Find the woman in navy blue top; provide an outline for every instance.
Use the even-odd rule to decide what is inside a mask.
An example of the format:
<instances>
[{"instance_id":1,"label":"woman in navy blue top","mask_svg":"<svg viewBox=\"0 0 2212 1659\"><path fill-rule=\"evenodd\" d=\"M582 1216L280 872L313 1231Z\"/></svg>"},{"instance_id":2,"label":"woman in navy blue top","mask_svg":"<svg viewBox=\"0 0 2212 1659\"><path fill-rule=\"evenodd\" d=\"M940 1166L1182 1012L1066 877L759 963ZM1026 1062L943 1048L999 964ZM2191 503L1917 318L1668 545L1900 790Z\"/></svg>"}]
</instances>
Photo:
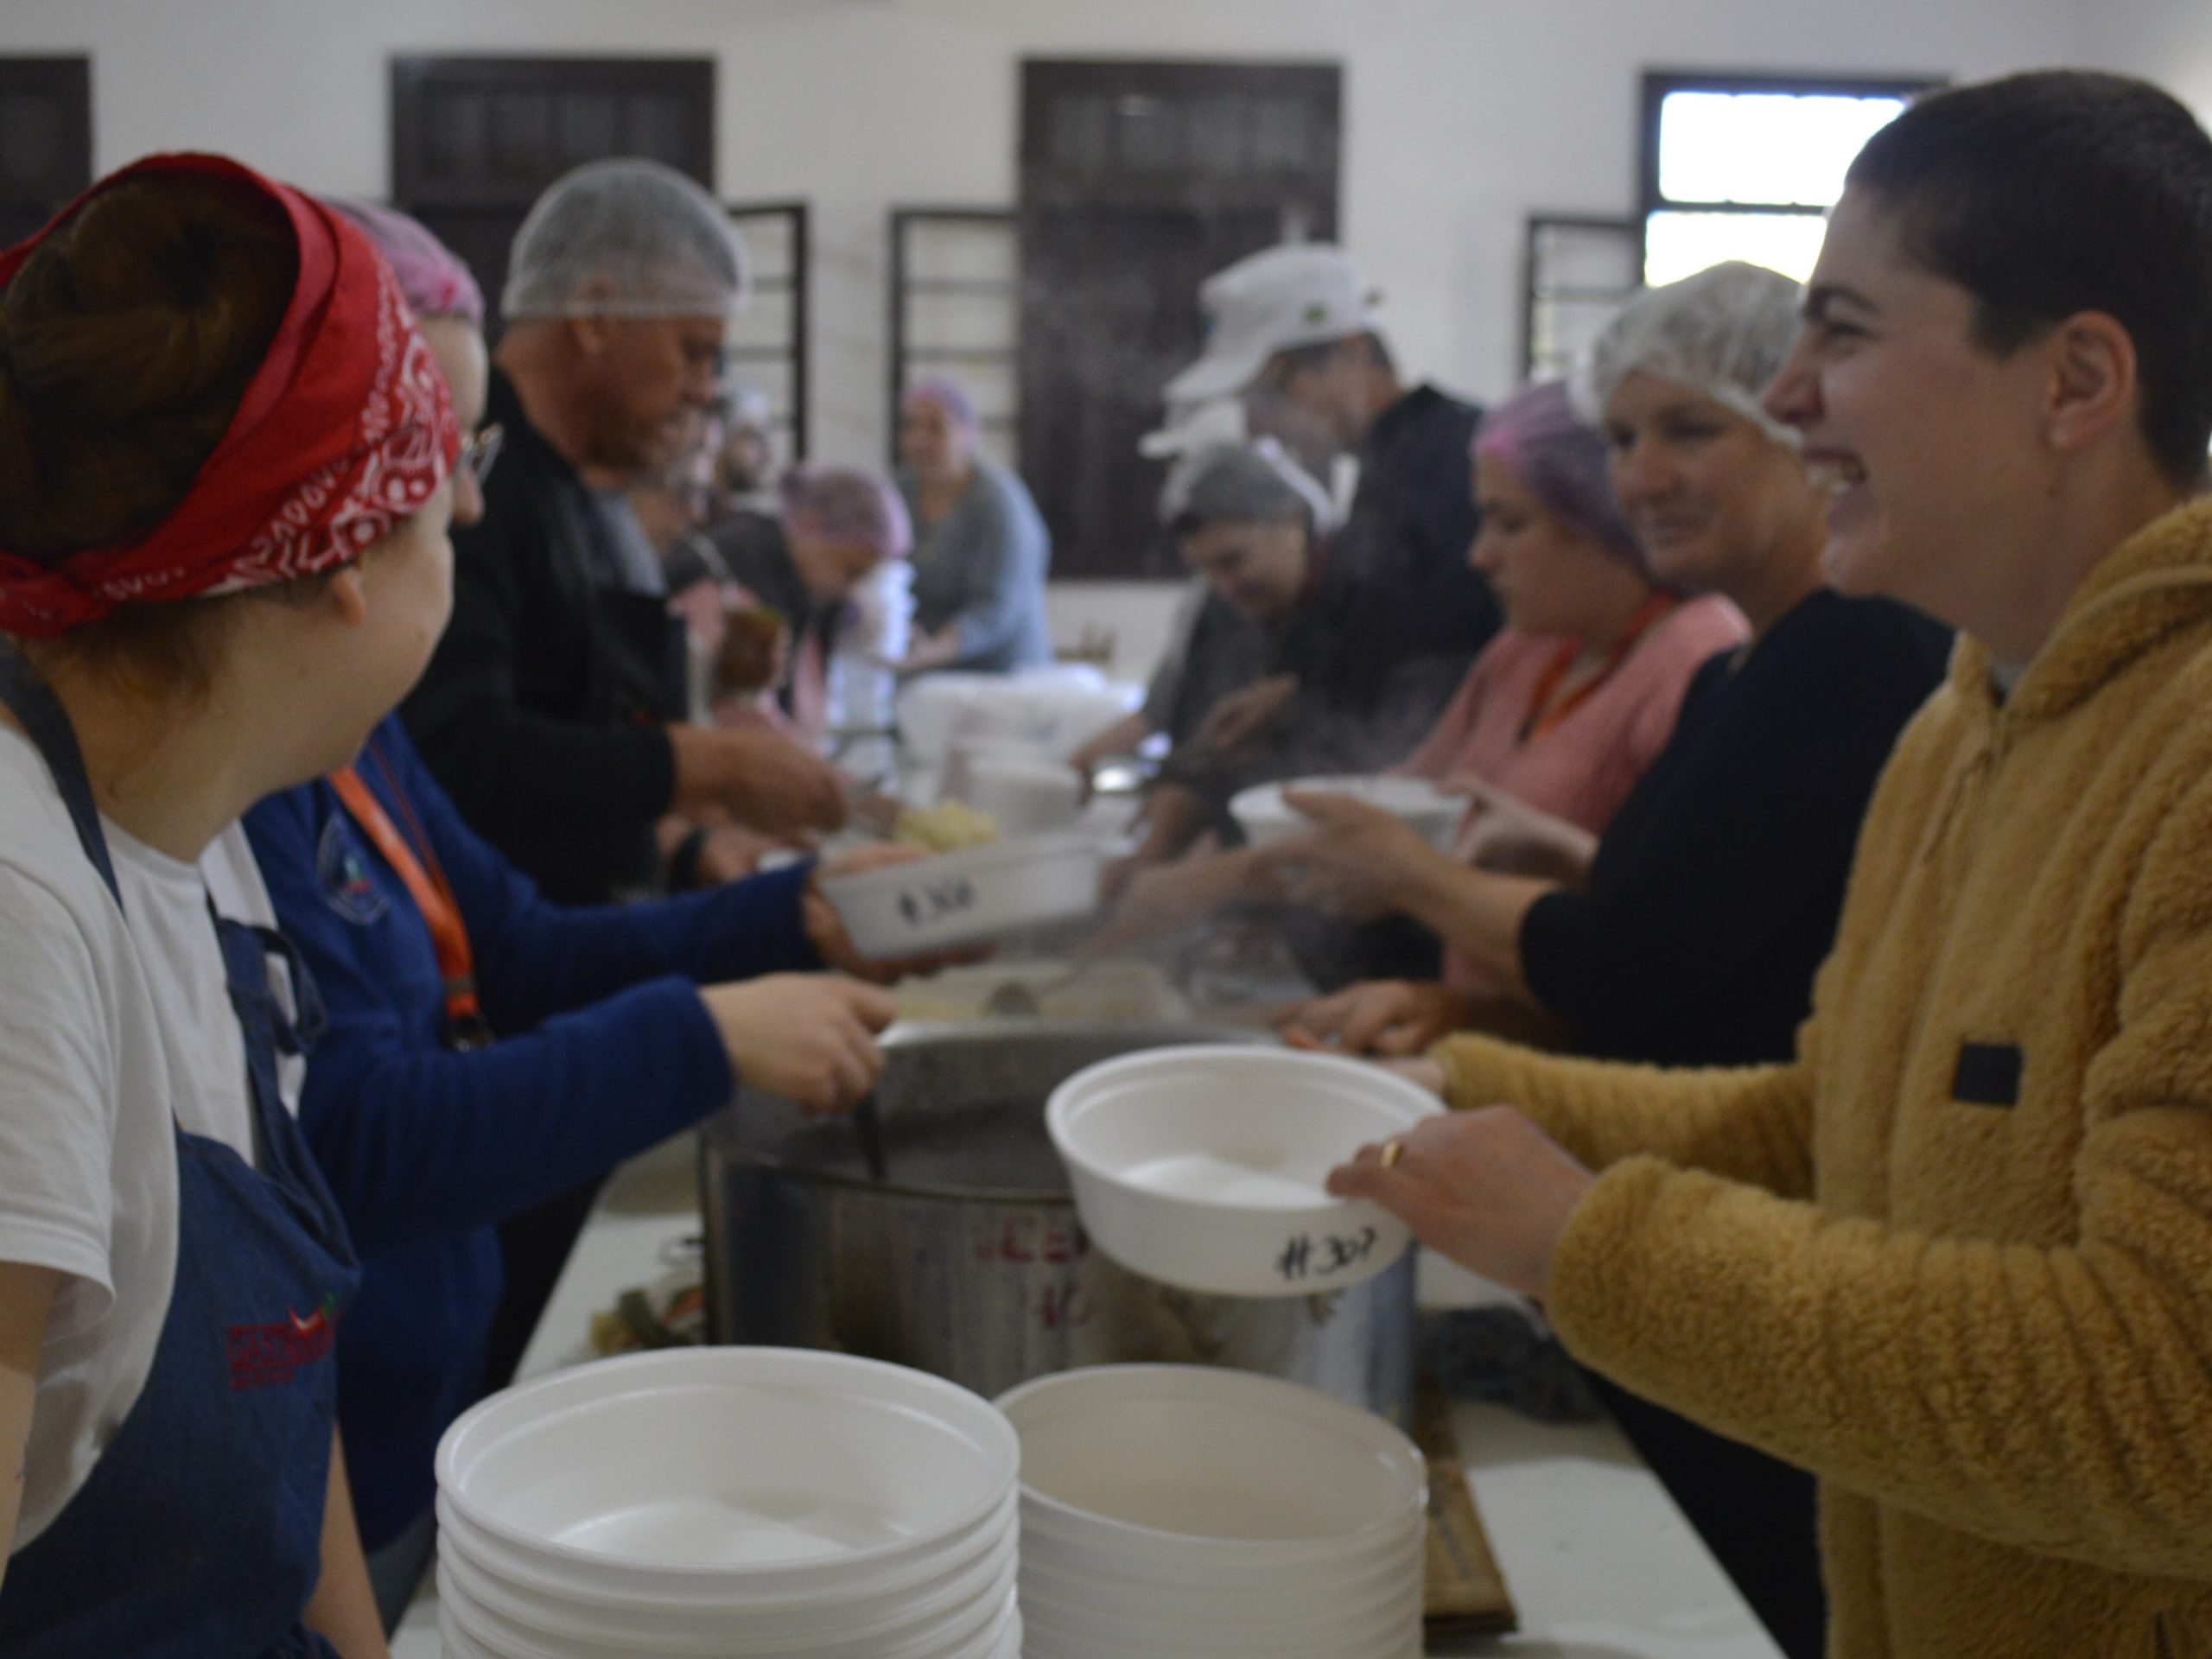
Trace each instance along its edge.
<instances>
[{"instance_id":1,"label":"woman in navy blue top","mask_svg":"<svg viewBox=\"0 0 2212 1659\"><path fill-rule=\"evenodd\" d=\"M394 1622L429 1554L435 1440L483 1388L486 1340L503 1278L496 1224L696 1122L728 1102L740 1077L821 1109L849 1105L871 1085L881 1063L872 1038L893 1012L887 993L815 969L860 966L805 865L705 893L640 906L567 908L553 904L467 825L418 757L398 720L386 717L352 766L259 802L245 823L271 903L320 985L328 1021L307 1068L298 1119L362 1257L363 1287L338 1338L339 1406L357 1513L386 1624ZM422 321L466 428L482 418L486 374L474 283L422 227L381 211L349 207L388 254ZM476 432L456 473L454 519L466 524L481 510L477 485L496 440Z\"/></svg>"}]
</instances>

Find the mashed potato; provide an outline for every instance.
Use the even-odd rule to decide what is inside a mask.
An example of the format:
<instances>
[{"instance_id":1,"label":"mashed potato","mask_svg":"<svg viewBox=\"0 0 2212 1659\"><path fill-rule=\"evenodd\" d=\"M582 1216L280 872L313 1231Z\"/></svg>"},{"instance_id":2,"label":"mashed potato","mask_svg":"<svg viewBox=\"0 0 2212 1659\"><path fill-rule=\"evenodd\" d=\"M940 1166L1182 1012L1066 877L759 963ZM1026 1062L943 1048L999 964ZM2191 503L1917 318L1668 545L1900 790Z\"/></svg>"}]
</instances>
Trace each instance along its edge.
<instances>
[{"instance_id":1,"label":"mashed potato","mask_svg":"<svg viewBox=\"0 0 2212 1659\"><path fill-rule=\"evenodd\" d=\"M893 829L893 838L899 842L936 852L945 852L995 842L1002 838L1002 829L992 816L957 800L945 800L928 808L904 807L899 812Z\"/></svg>"}]
</instances>

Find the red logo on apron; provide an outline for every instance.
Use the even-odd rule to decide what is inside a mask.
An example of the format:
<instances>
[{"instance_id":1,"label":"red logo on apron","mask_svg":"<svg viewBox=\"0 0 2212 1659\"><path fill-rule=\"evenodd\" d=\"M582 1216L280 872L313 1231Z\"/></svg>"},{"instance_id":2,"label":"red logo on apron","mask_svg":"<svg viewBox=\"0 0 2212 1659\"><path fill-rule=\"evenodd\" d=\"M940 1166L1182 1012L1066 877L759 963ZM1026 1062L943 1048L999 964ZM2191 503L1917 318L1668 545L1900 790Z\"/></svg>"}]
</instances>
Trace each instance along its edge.
<instances>
[{"instance_id":1,"label":"red logo on apron","mask_svg":"<svg viewBox=\"0 0 2212 1659\"><path fill-rule=\"evenodd\" d=\"M293 1312L286 1321L231 1325L224 1333L230 1389L238 1391L289 1384L299 1371L326 1358L334 1346L336 1326L329 1300L305 1319Z\"/></svg>"}]
</instances>

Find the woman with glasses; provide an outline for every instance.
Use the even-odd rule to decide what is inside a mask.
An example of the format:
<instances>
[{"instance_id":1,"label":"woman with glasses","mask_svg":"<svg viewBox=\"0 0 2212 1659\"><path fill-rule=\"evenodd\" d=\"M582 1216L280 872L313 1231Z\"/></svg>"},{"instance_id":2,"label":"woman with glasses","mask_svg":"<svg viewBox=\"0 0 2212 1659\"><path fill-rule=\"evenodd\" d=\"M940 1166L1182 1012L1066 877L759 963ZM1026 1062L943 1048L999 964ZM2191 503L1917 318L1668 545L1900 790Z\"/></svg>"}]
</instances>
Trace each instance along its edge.
<instances>
[{"instance_id":1,"label":"woman with glasses","mask_svg":"<svg viewBox=\"0 0 2212 1659\"><path fill-rule=\"evenodd\" d=\"M487 1340L504 1275L496 1224L613 1166L722 1107L740 1078L822 1109L848 1106L871 1084L881 1064L872 1036L893 1014L884 991L814 969L860 963L817 890L810 864L692 896L630 906L568 909L553 905L467 826L425 769L397 718L385 718L353 765L263 801L246 816L246 830L276 912L319 983L328 1018L300 1090L298 1117L363 1259L363 1290L339 1338L339 1408L361 1531L385 1625L395 1624L432 1550L433 1451L442 1429L487 1386ZM481 417L486 377L480 300L465 267L417 224L386 211L347 207L384 250L415 307L465 426ZM477 487L497 448L497 429L484 429L465 444L454 514L465 525L481 510Z\"/></svg>"}]
</instances>

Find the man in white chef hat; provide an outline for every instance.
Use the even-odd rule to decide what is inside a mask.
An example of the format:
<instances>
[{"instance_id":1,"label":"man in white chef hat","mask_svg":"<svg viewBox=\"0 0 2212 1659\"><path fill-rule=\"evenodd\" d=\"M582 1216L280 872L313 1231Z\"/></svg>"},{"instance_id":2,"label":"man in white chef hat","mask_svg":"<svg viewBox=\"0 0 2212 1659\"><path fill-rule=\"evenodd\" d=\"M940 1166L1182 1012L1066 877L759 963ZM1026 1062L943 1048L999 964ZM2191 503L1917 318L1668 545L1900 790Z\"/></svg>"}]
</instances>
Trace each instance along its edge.
<instances>
[{"instance_id":1,"label":"man in white chef hat","mask_svg":"<svg viewBox=\"0 0 2212 1659\"><path fill-rule=\"evenodd\" d=\"M1418 735L1441 711L1475 655L1499 626L1499 611L1487 582L1467 562L1477 526L1470 450L1480 410L1427 384L1407 388L1378 327L1374 294L1348 255L1334 245L1296 242L1255 253L1207 278L1198 294L1206 327L1205 352L1162 390L1170 410L1187 414L1235 398L1253 435L1275 439L1314 476L1330 483L1342 520L1327 551L1333 579L1358 578L1361 601L1346 609L1344 626L1393 640L1395 661L1433 661L1434 673L1414 676L1415 692L1399 677L1393 696L1411 701L1392 725ZM1265 683L1250 689L1255 716L1288 717L1291 702ZM1147 453L1176 454L1178 423L1172 420Z\"/></svg>"}]
</instances>

